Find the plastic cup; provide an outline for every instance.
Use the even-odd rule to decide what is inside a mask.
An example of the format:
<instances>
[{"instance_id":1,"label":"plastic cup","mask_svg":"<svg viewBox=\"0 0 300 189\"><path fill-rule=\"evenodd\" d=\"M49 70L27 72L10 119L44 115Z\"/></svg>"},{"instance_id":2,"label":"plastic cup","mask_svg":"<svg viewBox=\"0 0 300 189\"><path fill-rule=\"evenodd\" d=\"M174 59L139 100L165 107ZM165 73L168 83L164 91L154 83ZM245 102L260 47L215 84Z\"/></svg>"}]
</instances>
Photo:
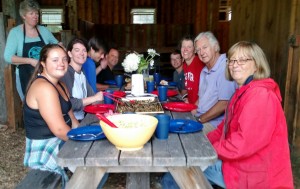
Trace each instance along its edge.
<instances>
[{"instance_id":1,"label":"plastic cup","mask_svg":"<svg viewBox=\"0 0 300 189\"><path fill-rule=\"evenodd\" d=\"M149 81L154 81L154 79L153 75L149 75Z\"/></svg>"},{"instance_id":2,"label":"plastic cup","mask_svg":"<svg viewBox=\"0 0 300 189\"><path fill-rule=\"evenodd\" d=\"M104 103L107 104L112 104L115 102L113 100L104 95ZM105 90L106 94L107 93L113 94L114 91L110 89ZM114 98L112 96L109 97Z\"/></svg>"},{"instance_id":3,"label":"plastic cup","mask_svg":"<svg viewBox=\"0 0 300 189\"><path fill-rule=\"evenodd\" d=\"M155 116L158 120L158 124L157 127L155 131L155 137L160 140L164 140L168 139L170 123L170 115L166 114L158 114Z\"/></svg>"},{"instance_id":4,"label":"plastic cup","mask_svg":"<svg viewBox=\"0 0 300 189\"><path fill-rule=\"evenodd\" d=\"M155 85L154 81L148 81L146 82L147 86L147 93L152 93L150 92L154 91Z\"/></svg>"},{"instance_id":5,"label":"plastic cup","mask_svg":"<svg viewBox=\"0 0 300 189\"><path fill-rule=\"evenodd\" d=\"M153 77L154 77L155 84L158 85L159 85L161 78L160 73L154 73Z\"/></svg>"},{"instance_id":6,"label":"plastic cup","mask_svg":"<svg viewBox=\"0 0 300 189\"><path fill-rule=\"evenodd\" d=\"M124 77L123 75L118 75L116 76L115 77L116 84L120 89L123 85Z\"/></svg>"},{"instance_id":7,"label":"plastic cup","mask_svg":"<svg viewBox=\"0 0 300 189\"><path fill-rule=\"evenodd\" d=\"M166 101L167 99L167 95L168 87L166 86L159 86L157 87L158 91L158 95L159 101Z\"/></svg>"}]
</instances>

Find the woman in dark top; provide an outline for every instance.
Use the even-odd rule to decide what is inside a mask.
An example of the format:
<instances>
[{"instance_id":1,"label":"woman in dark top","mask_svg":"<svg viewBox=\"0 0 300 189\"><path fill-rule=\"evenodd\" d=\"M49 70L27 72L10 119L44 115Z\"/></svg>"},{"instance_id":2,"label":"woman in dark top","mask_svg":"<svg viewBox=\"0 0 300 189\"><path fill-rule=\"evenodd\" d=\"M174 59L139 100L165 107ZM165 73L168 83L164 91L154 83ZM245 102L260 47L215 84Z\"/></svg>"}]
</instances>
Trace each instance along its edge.
<instances>
[{"instance_id":1,"label":"woman in dark top","mask_svg":"<svg viewBox=\"0 0 300 189\"><path fill-rule=\"evenodd\" d=\"M63 77L67 71L68 65L68 60L66 52L60 45L50 44L43 47L40 55L40 59L36 67L31 80L29 83L25 99L23 110L24 124L26 132L26 148L24 160L24 165L34 169L46 170L58 173L62 175L65 182L68 179L63 169L56 164L56 157L60 146L64 141L68 140L67 133L70 129L78 126L79 124L72 111L71 104L68 92L63 84L59 82L59 79Z\"/></svg>"}]
</instances>

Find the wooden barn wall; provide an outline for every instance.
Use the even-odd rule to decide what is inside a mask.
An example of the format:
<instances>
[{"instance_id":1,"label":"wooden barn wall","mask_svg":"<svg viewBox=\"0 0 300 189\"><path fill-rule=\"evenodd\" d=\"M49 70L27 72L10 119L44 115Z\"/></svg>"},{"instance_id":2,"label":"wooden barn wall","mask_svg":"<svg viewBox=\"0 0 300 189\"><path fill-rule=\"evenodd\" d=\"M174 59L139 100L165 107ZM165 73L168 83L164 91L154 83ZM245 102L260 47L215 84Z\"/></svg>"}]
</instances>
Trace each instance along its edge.
<instances>
[{"instance_id":1,"label":"wooden barn wall","mask_svg":"<svg viewBox=\"0 0 300 189\"><path fill-rule=\"evenodd\" d=\"M226 52L228 48L229 28L229 22L218 22L219 0L180 0L176 1L166 0L162 1L156 0L101 0L97 1L88 0L84 1L78 1L77 4L78 16L79 20L97 25L103 25L99 26L104 30L110 30L111 27L116 28L121 26L108 26L111 25L117 25L125 26L131 24L131 17L130 12L132 8L156 8L157 12L157 16L156 20L158 25L166 25L163 27L169 30L173 28L177 30L188 31L193 36L197 35L199 32L208 30L213 31L220 41L222 52ZM85 28L92 28L90 24L86 26L79 22L79 29L83 36L91 35L90 31ZM178 38L174 39L173 35L166 35L173 37L172 39L165 38L172 41L169 43L175 43L171 40L179 41L183 35L188 33L177 33ZM143 26L137 26L136 28L141 32ZM179 27L183 27L187 26L188 28L179 29ZM150 32L144 30L146 34ZM191 26L193 30L189 30ZM99 36L102 32L100 30Z\"/></svg>"},{"instance_id":2,"label":"wooden barn wall","mask_svg":"<svg viewBox=\"0 0 300 189\"><path fill-rule=\"evenodd\" d=\"M291 36L289 42L290 42L288 62L287 79L285 95L285 104L284 102L285 113L287 117L288 124L292 127L293 133L291 137L296 154L300 155L300 0L292 0L291 16L290 23L289 31Z\"/></svg>"},{"instance_id":3,"label":"wooden barn wall","mask_svg":"<svg viewBox=\"0 0 300 189\"><path fill-rule=\"evenodd\" d=\"M40 6L45 7L61 7L66 5L67 1L68 0L36 0L39 2Z\"/></svg>"},{"instance_id":4,"label":"wooden barn wall","mask_svg":"<svg viewBox=\"0 0 300 189\"><path fill-rule=\"evenodd\" d=\"M193 28L191 24L168 24L170 25L154 24L156 25L150 24L137 25L129 24L95 24L85 21L80 22L81 31L81 35L85 37L85 38L89 38L94 35L103 38L107 41L117 45L122 48L128 49L130 48L137 51L144 51L148 48L158 48L162 51L170 51L170 47L173 51L175 46L177 47L179 39L185 34L189 34L193 33Z\"/></svg>"},{"instance_id":5,"label":"wooden barn wall","mask_svg":"<svg viewBox=\"0 0 300 189\"><path fill-rule=\"evenodd\" d=\"M243 3L237 0L232 0L232 19L230 25L230 40L229 44L232 45L241 40L247 40L256 42L264 51L269 61L271 72L271 76L278 84L280 88L282 96L284 99L285 90L288 59L288 52L289 46L288 42L289 36L289 25L290 27L289 19L291 16L291 10L292 0L279 1L269 0L243 0ZM292 125L292 120L289 115L286 115L289 129L290 138L293 132Z\"/></svg>"},{"instance_id":6,"label":"wooden barn wall","mask_svg":"<svg viewBox=\"0 0 300 189\"><path fill-rule=\"evenodd\" d=\"M222 52L226 52L228 48L229 22L218 23L219 0L162 0L164 1L158 0L75 0L71 1L65 0L38 0L43 7L63 7L65 11L66 22L67 28L73 29L75 33L79 30L81 33L82 27L77 25L76 19L95 24L102 24L106 26L117 24L123 24L121 25L131 24L131 16L130 12L132 8L156 8L157 14L157 19L156 17L157 24L167 25L171 24L187 25L188 27L192 24L193 30L189 33L194 36L200 32L210 30L219 38ZM83 31L83 33L89 33L89 31ZM73 12L75 7L77 11ZM73 16L77 16L74 20ZM184 34L182 34L178 41ZM73 5L75 1L76 5Z\"/></svg>"},{"instance_id":7,"label":"wooden barn wall","mask_svg":"<svg viewBox=\"0 0 300 189\"><path fill-rule=\"evenodd\" d=\"M166 0L162 1L156 0L100 0L96 1L92 0L87 0L83 1L78 1L78 18L84 20L90 21L97 24L131 24L130 14L131 8L156 8L157 12L157 24L173 24L171 23L185 24L194 23L196 8L196 0L179 0L175 1L171 0ZM97 14L93 14L94 11Z\"/></svg>"},{"instance_id":8,"label":"wooden barn wall","mask_svg":"<svg viewBox=\"0 0 300 189\"><path fill-rule=\"evenodd\" d=\"M177 1L170 0L166 0L162 1L158 0L101 0L97 1L89 0L79 1L77 3L78 19L84 20L98 24L131 24L131 16L130 12L132 8L156 8L157 14L157 19L156 17L157 24L195 24L194 33L207 30L209 29L215 31L218 26L216 21L218 17L219 0L175 0Z\"/></svg>"}]
</instances>

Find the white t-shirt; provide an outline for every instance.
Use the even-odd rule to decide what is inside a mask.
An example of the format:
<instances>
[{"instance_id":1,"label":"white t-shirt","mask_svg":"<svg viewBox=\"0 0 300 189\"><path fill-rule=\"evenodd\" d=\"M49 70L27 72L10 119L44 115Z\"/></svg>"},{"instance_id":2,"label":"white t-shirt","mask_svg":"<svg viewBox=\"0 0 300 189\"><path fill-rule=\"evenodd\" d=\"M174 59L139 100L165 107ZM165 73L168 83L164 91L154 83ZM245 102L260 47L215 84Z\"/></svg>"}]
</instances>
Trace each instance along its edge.
<instances>
[{"instance_id":1,"label":"white t-shirt","mask_svg":"<svg viewBox=\"0 0 300 189\"><path fill-rule=\"evenodd\" d=\"M74 84L72 90L73 97L80 99L86 98L87 96L86 78L82 71L79 75L79 73L75 72L74 79ZM74 111L74 114L77 120L82 120L84 117L84 111L82 110L78 111Z\"/></svg>"}]
</instances>

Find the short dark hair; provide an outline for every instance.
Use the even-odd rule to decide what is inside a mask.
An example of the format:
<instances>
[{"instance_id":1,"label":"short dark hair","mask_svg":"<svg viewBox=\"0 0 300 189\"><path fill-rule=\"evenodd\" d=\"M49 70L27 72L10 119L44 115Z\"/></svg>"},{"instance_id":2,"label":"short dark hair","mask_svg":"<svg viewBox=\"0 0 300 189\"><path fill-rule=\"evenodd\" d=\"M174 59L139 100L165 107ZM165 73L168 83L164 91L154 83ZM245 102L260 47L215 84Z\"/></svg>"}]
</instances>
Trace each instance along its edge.
<instances>
[{"instance_id":1,"label":"short dark hair","mask_svg":"<svg viewBox=\"0 0 300 189\"><path fill-rule=\"evenodd\" d=\"M86 49L88 52L88 47L87 42L84 38L80 38L76 37L74 38L68 43L67 47L67 51L72 51L74 45L78 43L83 45Z\"/></svg>"},{"instance_id":2,"label":"short dark hair","mask_svg":"<svg viewBox=\"0 0 300 189\"><path fill-rule=\"evenodd\" d=\"M175 49L175 50L171 52L171 56L172 54L175 55L179 54L181 57L181 51L177 49Z\"/></svg>"},{"instance_id":3,"label":"short dark hair","mask_svg":"<svg viewBox=\"0 0 300 189\"><path fill-rule=\"evenodd\" d=\"M91 38L90 39L88 43L88 51L92 50L91 49L91 48L96 51L98 51L102 49L105 52L103 53L107 53L108 52L108 48L106 42L102 39L96 36L95 36Z\"/></svg>"}]
</instances>

